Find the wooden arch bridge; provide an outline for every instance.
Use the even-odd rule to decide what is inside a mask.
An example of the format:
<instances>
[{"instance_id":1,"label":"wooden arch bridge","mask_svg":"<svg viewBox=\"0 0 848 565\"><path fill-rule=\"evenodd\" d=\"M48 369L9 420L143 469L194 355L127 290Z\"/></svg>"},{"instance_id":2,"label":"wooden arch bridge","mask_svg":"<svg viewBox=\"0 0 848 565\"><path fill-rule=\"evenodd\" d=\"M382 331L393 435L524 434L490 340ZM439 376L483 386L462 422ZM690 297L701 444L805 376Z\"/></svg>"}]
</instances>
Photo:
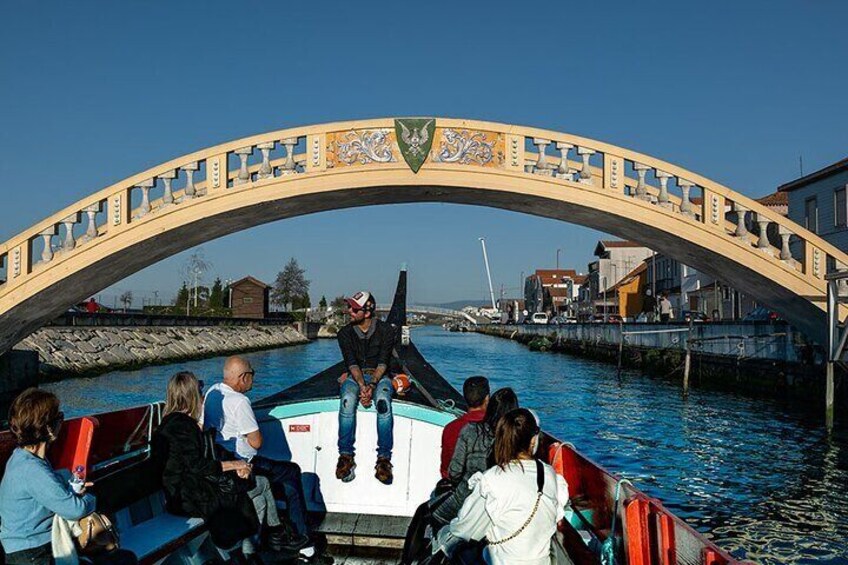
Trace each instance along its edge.
<instances>
[{"instance_id":1,"label":"wooden arch bridge","mask_svg":"<svg viewBox=\"0 0 848 565\"><path fill-rule=\"evenodd\" d=\"M29 228L0 245L0 354L67 308L118 281L169 256L212 239L275 220L335 209L391 203L440 202L487 206L562 220L635 240L742 290L780 313L814 339L824 344L827 334L826 271L848 264L848 256L811 232L741 194L690 171L643 154L582 137L540 129L480 121L435 118L425 141L397 130L395 119L376 119L300 127L262 134L205 149L161 164L87 196ZM425 161L416 174L405 161L411 145Z\"/></svg>"}]
</instances>

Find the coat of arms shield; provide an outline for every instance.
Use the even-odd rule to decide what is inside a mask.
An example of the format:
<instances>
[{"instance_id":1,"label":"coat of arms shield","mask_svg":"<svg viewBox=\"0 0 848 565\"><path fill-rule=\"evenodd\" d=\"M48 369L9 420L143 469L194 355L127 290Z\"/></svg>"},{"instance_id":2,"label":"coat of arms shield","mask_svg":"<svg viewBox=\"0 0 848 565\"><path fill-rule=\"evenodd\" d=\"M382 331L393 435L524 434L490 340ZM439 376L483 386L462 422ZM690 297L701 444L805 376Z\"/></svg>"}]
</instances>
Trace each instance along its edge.
<instances>
[{"instance_id":1,"label":"coat of arms shield","mask_svg":"<svg viewBox=\"0 0 848 565\"><path fill-rule=\"evenodd\" d=\"M413 172L417 173L426 160L432 146L436 124L434 118L411 118L409 119L395 119L395 127L398 145L402 156Z\"/></svg>"}]
</instances>

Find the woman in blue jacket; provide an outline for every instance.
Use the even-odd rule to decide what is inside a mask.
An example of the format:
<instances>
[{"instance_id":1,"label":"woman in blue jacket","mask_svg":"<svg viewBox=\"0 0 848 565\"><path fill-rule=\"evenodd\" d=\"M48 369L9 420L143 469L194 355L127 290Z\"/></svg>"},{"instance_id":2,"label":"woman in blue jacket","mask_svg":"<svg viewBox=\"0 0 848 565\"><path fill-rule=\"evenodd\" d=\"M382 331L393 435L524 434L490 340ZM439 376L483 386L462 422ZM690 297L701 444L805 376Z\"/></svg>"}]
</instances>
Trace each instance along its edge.
<instances>
[{"instance_id":1,"label":"woman in blue jacket","mask_svg":"<svg viewBox=\"0 0 848 565\"><path fill-rule=\"evenodd\" d=\"M56 396L46 391L30 388L17 397L10 408L9 417L10 429L18 445L8 461L0 487L0 540L6 552L6 565L29 565L53 562L51 539L53 519L56 514L70 520L77 520L95 511L95 497L83 491L79 496L71 488L68 482L56 474L46 456L49 444L57 439L64 415L59 409L59 402Z\"/></svg>"}]
</instances>

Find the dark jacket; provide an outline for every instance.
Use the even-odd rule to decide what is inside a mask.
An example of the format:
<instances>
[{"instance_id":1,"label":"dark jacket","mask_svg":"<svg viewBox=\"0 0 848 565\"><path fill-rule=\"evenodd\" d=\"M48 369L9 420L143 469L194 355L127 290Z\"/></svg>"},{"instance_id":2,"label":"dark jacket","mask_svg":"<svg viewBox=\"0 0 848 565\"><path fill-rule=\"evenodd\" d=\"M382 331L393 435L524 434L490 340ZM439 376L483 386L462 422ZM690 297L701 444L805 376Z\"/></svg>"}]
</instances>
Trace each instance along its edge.
<instances>
[{"instance_id":1,"label":"dark jacket","mask_svg":"<svg viewBox=\"0 0 848 565\"><path fill-rule=\"evenodd\" d=\"M448 477L454 486L452 494L439 506L433 510L433 517L444 524L449 522L457 515L465 500L472 491L468 486L468 479L477 472L483 472L493 465L492 453L494 442L494 436L484 422L472 422L464 426L460 432L457 441L448 469Z\"/></svg>"},{"instance_id":2,"label":"dark jacket","mask_svg":"<svg viewBox=\"0 0 848 565\"><path fill-rule=\"evenodd\" d=\"M372 323L367 333L363 335L358 328L350 323L339 330L337 337L338 343L344 360L345 366L349 369L355 365L363 371L370 369L375 369L382 365L389 369L395 342L396 330L391 324L375 319Z\"/></svg>"},{"instance_id":3,"label":"dark jacket","mask_svg":"<svg viewBox=\"0 0 848 565\"><path fill-rule=\"evenodd\" d=\"M157 469L161 472L163 489L165 493L168 512L175 514L204 518L213 541L218 547L227 548L256 533L259 527L257 515L250 499L245 493L233 494L222 493L217 486L217 478L223 473L221 463L205 453L202 434L196 420L186 414L174 412L165 416L152 439L152 456Z\"/></svg>"}]
</instances>

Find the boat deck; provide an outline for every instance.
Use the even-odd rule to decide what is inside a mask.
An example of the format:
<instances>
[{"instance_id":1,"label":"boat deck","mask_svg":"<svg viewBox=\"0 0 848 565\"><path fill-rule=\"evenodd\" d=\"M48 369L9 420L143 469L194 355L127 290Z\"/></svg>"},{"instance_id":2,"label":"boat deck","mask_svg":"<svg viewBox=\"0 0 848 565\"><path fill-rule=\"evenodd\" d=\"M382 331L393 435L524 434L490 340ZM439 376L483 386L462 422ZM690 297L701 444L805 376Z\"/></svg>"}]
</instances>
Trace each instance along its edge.
<instances>
[{"instance_id":1,"label":"boat deck","mask_svg":"<svg viewBox=\"0 0 848 565\"><path fill-rule=\"evenodd\" d=\"M400 550L394 550L390 552L384 551L374 551L366 552L352 548L330 548L329 554L333 557L334 565L400 565Z\"/></svg>"},{"instance_id":2,"label":"boat deck","mask_svg":"<svg viewBox=\"0 0 848 565\"><path fill-rule=\"evenodd\" d=\"M363 548L378 548L392 550L398 550L402 549L407 529L411 519L407 517L374 515L368 514L328 513L317 530L326 536L328 545Z\"/></svg>"}]
</instances>

